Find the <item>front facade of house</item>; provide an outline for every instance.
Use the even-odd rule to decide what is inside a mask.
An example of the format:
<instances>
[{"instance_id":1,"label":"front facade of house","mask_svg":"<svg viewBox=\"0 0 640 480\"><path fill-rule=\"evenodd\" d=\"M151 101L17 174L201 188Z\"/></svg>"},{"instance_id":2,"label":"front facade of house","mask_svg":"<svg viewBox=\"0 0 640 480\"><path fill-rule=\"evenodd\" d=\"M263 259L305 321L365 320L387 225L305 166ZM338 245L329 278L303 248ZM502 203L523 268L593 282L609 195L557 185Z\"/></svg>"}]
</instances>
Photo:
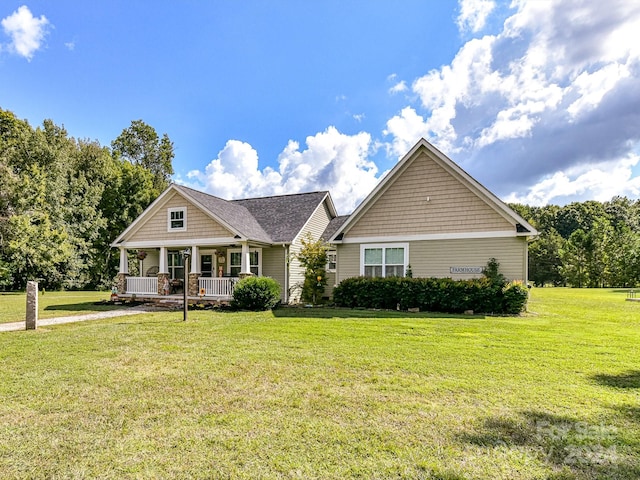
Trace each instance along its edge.
<instances>
[{"instance_id":1,"label":"front facade of house","mask_svg":"<svg viewBox=\"0 0 640 480\"><path fill-rule=\"evenodd\" d=\"M329 238L329 242L336 245L338 262L335 282L358 275L375 276L404 275L409 269L414 277L450 277L454 279L480 278L483 268L492 257L500 262L500 270L508 279L527 281L528 240L537 233L533 227L428 142L421 140L392 170L375 189Z\"/></svg>"},{"instance_id":2,"label":"front facade of house","mask_svg":"<svg viewBox=\"0 0 640 480\"><path fill-rule=\"evenodd\" d=\"M219 300L230 300L234 285L241 277L249 275L270 276L282 286L282 302L299 302L304 271L295 257L301 247L301 239L308 235L318 239L332 218L337 216L328 191L233 201L227 201L184 187L173 184L121 234L112 245L120 249L120 264L118 276L118 292L122 295L135 295L140 298L153 298L184 294L185 287L189 297ZM138 273L134 276L129 274L132 261L136 265ZM185 286L185 265L188 261L187 282ZM186 261L184 253L188 248L190 256ZM133 261L132 253L137 255Z\"/></svg>"},{"instance_id":3,"label":"front facade of house","mask_svg":"<svg viewBox=\"0 0 640 480\"><path fill-rule=\"evenodd\" d=\"M527 241L537 233L535 229L429 143L422 139L392 170L351 215L338 217L328 191L229 201L173 184L111 244L120 249L119 293L151 298L183 293L186 287L189 296L220 300L231 299L234 284L240 277L248 275L271 276L281 285L283 303L299 302L304 272L296 258L301 246L301 239L309 235L314 239L321 238L330 243L327 296L335 284L346 278L356 276L404 276L410 270L414 277L451 277L455 279L479 277L490 258L497 258L502 273L509 279L527 281ZM132 253L139 254L136 276L129 275ZM190 249L187 286L182 280L185 273L185 249Z\"/></svg>"}]
</instances>

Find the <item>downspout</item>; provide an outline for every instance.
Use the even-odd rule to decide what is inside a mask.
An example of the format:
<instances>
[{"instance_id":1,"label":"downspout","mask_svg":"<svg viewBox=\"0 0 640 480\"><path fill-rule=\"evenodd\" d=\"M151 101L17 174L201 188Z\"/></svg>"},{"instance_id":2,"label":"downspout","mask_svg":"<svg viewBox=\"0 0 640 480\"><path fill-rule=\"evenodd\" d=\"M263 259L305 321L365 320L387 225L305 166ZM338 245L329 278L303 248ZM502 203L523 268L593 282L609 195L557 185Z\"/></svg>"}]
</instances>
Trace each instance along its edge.
<instances>
[{"instance_id":1,"label":"downspout","mask_svg":"<svg viewBox=\"0 0 640 480\"><path fill-rule=\"evenodd\" d=\"M289 250L286 244L282 244L284 251L284 303L288 305L289 297L288 293L289 283L289 271L288 254Z\"/></svg>"}]
</instances>

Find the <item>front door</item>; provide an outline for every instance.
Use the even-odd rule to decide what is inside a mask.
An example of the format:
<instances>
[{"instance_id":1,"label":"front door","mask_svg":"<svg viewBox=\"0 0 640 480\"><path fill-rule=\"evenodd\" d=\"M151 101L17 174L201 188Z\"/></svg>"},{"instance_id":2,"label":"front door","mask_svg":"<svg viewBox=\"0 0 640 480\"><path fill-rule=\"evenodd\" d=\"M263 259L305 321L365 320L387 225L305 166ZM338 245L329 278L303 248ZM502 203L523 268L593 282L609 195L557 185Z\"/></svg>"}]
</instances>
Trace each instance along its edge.
<instances>
[{"instance_id":1,"label":"front door","mask_svg":"<svg viewBox=\"0 0 640 480\"><path fill-rule=\"evenodd\" d=\"M200 271L203 277L213 277L213 256L210 254L205 254L200 256Z\"/></svg>"}]
</instances>

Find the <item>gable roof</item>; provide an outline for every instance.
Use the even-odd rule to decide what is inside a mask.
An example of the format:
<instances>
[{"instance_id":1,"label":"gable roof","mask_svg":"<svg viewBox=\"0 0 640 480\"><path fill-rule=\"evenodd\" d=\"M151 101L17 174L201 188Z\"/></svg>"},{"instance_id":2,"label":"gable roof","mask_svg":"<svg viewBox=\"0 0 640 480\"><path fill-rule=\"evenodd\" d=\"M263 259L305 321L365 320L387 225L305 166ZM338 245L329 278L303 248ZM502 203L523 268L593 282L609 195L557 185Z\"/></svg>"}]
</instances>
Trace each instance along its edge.
<instances>
[{"instance_id":1,"label":"gable roof","mask_svg":"<svg viewBox=\"0 0 640 480\"><path fill-rule=\"evenodd\" d=\"M237 200L229 201L182 185L172 184L126 229L111 245L117 246L132 232L142 225L144 217L162 207L171 192L177 192L210 217L241 239L265 243L291 243L299 233L312 215L321 204L325 201L332 216L337 215L329 192L316 192Z\"/></svg>"},{"instance_id":2,"label":"gable roof","mask_svg":"<svg viewBox=\"0 0 640 480\"><path fill-rule=\"evenodd\" d=\"M232 231L241 237L252 240L270 243L271 239L267 232L262 228L260 224L244 206L222 199L218 197L183 186L175 185L176 189L184 194L204 211L214 216L216 220L226 226Z\"/></svg>"},{"instance_id":3,"label":"gable roof","mask_svg":"<svg viewBox=\"0 0 640 480\"><path fill-rule=\"evenodd\" d=\"M235 200L231 202L245 208L257 221L274 243L288 243L292 242L305 225L321 203L326 200L332 216L337 215L328 191L315 192Z\"/></svg>"},{"instance_id":4,"label":"gable roof","mask_svg":"<svg viewBox=\"0 0 640 480\"><path fill-rule=\"evenodd\" d=\"M447 172L463 184L506 220L514 226L514 234L520 236L535 236L538 232L531 225L486 188L473 178L460 167L422 137L416 144L392 169L333 234L329 239L330 242L340 242L349 229L353 226L402 173L409 164L419 156L420 152L425 150L429 153L429 157Z\"/></svg>"}]
</instances>

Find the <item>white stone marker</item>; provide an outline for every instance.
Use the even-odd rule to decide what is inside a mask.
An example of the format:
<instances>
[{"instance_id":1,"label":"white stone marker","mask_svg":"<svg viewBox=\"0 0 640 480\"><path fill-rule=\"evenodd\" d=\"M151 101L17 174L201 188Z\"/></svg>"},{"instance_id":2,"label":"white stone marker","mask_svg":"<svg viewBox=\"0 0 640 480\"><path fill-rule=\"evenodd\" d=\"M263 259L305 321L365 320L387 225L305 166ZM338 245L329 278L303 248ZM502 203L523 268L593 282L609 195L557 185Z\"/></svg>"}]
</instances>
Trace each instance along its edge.
<instances>
[{"instance_id":1,"label":"white stone marker","mask_svg":"<svg viewBox=\"0 0 640 480\"><path fill-rule=\"evenodd\" d=\"M28 281L27 284L26 315L26 330L37 329L38 309L38 282L34 281Z\"/></svg>"}]
</instances>

